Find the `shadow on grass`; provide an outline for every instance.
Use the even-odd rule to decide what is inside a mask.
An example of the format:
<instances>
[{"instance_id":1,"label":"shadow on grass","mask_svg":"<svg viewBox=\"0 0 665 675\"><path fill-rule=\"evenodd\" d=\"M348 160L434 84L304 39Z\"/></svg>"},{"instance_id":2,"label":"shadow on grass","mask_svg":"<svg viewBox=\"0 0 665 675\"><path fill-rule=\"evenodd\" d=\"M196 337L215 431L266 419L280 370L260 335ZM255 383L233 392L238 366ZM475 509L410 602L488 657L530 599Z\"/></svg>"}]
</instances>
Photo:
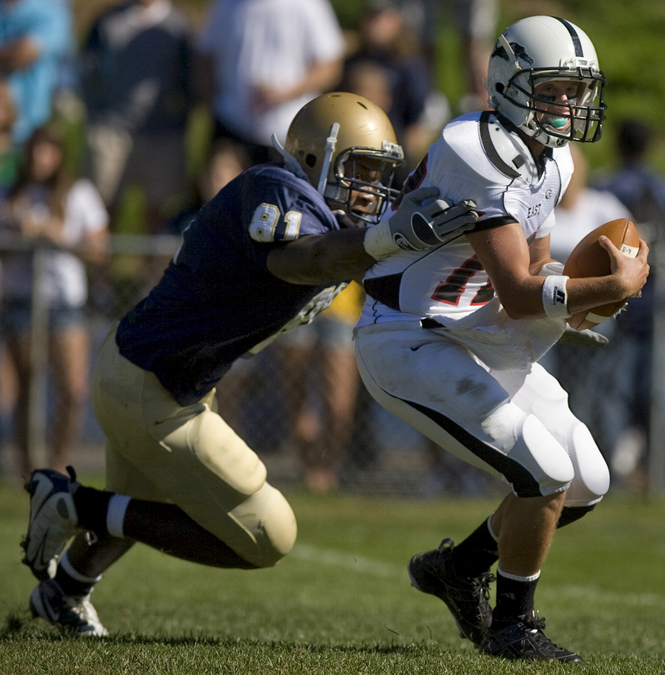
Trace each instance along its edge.
<instances>
[{"instance_id":1,"label":"shadow on grass","mask_svg":"<svg viewBox=\"0 0 665 675\"><path fill-rule=\"evenodd\" d=\"M11 612L6 617L4 626L0 630L0 642L5 642L29 639L55 643L65 640L82 640L122 645L160 645L173 647L188 646L206 646L240 650L250 648L279 652L288 651L302 651L313 654L330 652L385 655L397 654L402 655L415 655L425 653L429 648L425 645L375 644L371 645L317 644L302 642L251 639L245 638L218 638L207 635L186 634L181 636L146 635L133 633L119 634L112 634L106 637L89 637L83 638L72 629L56 626L44 627L33 622L29 616Z\"/></svg>"}]
</instances>

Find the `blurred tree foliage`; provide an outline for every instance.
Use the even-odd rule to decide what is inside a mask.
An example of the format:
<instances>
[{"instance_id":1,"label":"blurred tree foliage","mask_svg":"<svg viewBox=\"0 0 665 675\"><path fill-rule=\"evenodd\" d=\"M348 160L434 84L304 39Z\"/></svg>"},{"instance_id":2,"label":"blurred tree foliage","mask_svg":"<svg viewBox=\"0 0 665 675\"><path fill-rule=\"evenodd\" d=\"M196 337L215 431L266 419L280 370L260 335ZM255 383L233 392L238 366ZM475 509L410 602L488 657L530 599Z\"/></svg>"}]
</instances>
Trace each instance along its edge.
<instances>
[{"instance_id":1,"label":"blurred tree foliage","mask_svg":"<svg viewBox=\"0 0 665 675\"><path fill-rule=\"evenodd\" d=\"M665 0L533 0L500 0L500 19L496 34L521 17L542 14L563 17L577 24L590 36L596 47L601 66L608 80L604 98L609 107L602 142L585 145L585 151L593 167L613 165L615 159L614 136L617 123L622 118L635 116L647 120L656 132L651 158L655 167L665 173L665 136L662 132L665 127ZM439 22L438 56L436 78L437 86L445 93L454 109L463 91L464 85L460 78L462 71L459 54L459 41L449 2L442 1ZM365 2L357 0L332 0L343 27L348 30L355 29Z\"/></svg>"}]
</instances>

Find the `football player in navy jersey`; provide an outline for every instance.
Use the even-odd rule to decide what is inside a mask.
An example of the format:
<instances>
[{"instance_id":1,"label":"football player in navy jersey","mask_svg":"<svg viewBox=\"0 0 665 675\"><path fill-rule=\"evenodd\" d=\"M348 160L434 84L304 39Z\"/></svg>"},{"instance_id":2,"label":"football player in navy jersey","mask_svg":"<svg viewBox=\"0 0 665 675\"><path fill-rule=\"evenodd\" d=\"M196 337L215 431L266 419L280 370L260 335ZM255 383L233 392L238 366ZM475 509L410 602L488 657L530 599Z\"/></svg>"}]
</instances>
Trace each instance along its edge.
<instances>
[{"instance_id":1,"label":"football player in navy jersey","mask_svg":"<svg viewBox=\"0 0 665 675\"><path fill-rule=\"evenodd\" d=\"M111 329L99 353L92 384L94 412L106 436L106 492L79 485L72 469L69 477L47 469L34 471L26 485L31 502L24 561L40 581L29 598L34 616L72 628L83 636L107 634L89 598L104 571L138 541L183 559L217 567L251 569L272 566L292 548L296 535L296 519L285 497L267 482L265 465L216 411L214 388L236 359L255 353L282 332L313 319L352 278L359 279L373 263L403 249L424 250L459 236L478 220L471 201L449 206L432 187L409 193L391 217L378 222L387 205L398 193L391 186L392 173L404 160L387 115L363 97L338 92L320 96L303 107L290 126L284 147L273 140L284 161L250 168L221 190L201 211L185 231L182 244L155 289ZM74 534L74 542L61 557L62 550Z\"/></svg>"},{"instance_id":2,"label":"football player in navy jersey","mask_svg":"<svg viewBox=\"0 0 665 675\"><path fill-rule=\"evenodd\" d=\"M437 549L415 555L407 566L414 587L442 599L454 616L462 636L471 640L481 652L498 657L579 662L582 657L553 643L543 632L544 622L534 611L534 593L556 527L569 524L592 510L609 488L609 470L587 427L569 410L566 391L536 362L561 337L571 314L638 295L649 273L646 243L631 257L621 254L606 237L599 241L610 257L611 276L569 279L550 256L549 245L555 207L567 186L574 168L568 143L598 141L604 116L603 89L605 81L592 42L583 31L564 19L539 15L520 20L501 33L490 58L487 85L491 110L461 116L449 123L405 185L436 186L444 198L453 202L460 194L475 201L480 217L474 230L447 245L423 252L404 251L376 263L365 276L366 301L356 334L355 346L360 373L370 393L389 411L408 422L444 449L503 480L511 489L496 511L459 545L446 538ZM489 604L490 569L498 560L495 608Z\"/></svg>"}]
</instances>

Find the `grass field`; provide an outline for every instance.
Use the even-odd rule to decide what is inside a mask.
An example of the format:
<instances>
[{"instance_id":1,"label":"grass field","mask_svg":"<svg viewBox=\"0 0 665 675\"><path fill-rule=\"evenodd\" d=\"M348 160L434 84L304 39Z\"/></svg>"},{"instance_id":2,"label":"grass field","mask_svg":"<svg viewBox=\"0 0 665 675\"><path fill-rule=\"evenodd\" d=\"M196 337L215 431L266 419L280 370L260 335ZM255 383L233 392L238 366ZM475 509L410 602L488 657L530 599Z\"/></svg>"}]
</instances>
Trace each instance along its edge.
<instances>
[{"instance_id":1,"label":"grass field","mask_svg":"<svg viewBox=\"0 0 665 675\"><path fill-rule=\"evenodd\" d=\"M314 497L298 493L288 495L300 520L299 540L291 554L274 569L249 572L215 570L184 563L138 545L108 573L94 594L93 601L112 637L82 640L68 636L29 615L26 601L35 582L20 561L19 543L27 520L27 496L15 486L0 488L0 584L2 603L0 626L0 674L118 674L122 673L338 675L544 673L561 672L650 675L665 672L665 503L625 497L610 498L589 517L558 533L538 592L537 605L548 621L548 634L558 643L582 653L586 663L578 665L510 663L477 655L467 641L459 640L452 619L438 600L410 588L405 566L412 553L434 547L445 535L459 539L486 516L493 504L476 500L400 501L342 496Z\"/></svg>"}]
</instances>

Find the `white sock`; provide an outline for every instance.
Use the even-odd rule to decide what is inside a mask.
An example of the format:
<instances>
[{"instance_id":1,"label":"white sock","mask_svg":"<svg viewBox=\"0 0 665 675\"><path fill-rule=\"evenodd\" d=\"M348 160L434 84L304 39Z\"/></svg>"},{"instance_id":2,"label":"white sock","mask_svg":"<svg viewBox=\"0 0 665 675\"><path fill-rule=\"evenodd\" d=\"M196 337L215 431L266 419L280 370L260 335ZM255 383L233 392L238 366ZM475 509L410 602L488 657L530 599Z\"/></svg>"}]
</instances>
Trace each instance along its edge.
<instances>
[{"instance_id":1,"label":"white sock","mask_svg":"<svg viewBox=\"0 0 665 675\"><path fill-rule=\"evenodd\" d=\"M531 582L537 580L539 577L541 572L539 570L535 575L529 576L520 576L505 572L498 567L497 569L497 573L502 575L503 577L517 581L524 582Z\"/></svg>"},{"instance_id":2,"label":"white sock","mask_svg":"<svg viewBox=\"0 0 665 675\"><path fill-rule=\"evenodd\" d=\"M67 550L60 559L59 565L67 575L76 581L88 585L92 585L101 580L102 576L94 577L87 577L75 570L68 559Z\"/></svg>"},{"instance_id":3,"label":"white sock","mask_svg":"<svg viewBox=\"0 0 665 675\"><path fill-rule=\"evenodd\" d=\"M126 510L131 498L125 495L115 494L110 497L107 509L107 513L106 524L108 533L113 537L124 538L123 526Z\"/></svg>"}]
</instances>

